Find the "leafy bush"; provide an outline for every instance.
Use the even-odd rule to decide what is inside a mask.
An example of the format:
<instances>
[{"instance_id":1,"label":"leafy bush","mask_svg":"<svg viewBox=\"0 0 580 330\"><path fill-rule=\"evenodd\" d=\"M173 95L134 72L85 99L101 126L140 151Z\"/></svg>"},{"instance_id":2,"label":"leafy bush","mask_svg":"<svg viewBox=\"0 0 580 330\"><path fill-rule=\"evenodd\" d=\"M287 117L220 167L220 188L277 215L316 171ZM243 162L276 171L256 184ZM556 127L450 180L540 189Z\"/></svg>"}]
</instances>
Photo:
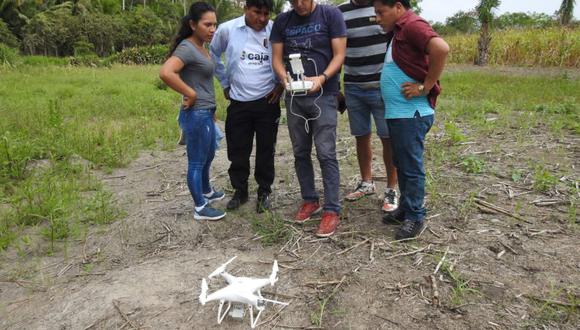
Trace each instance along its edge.
<instances>
[{"instance_id":1,"label":"leafy bush","mask_svg":"<svg viewBox=\"0 0 580 330\"><path fill-rule=\"evenodd\" d=\"M112 61L123 64L159 64L163 63L166 58L168 51L168 46L146 46L144 47L138 47L126 48L121 52L113 56Z\"/></svg>"},{"instance_id":2,"label":"leafy bush","mask_svg":"<svg viewBox=\"0 0 580 330\"><path fill-rule=\"evenodd\" d=\"M4 44L0 43L0 66L14 66L19 62L19 58L18 51Z\"/></svg>"},{"instance_id":3,"label":"leafy bush","mask_svg":"<svg viewBox=\"0 0 580 330\"><path fill-rule=\"evenodd\" d=\"M110 66L110 61L106 59L99 58L98 56L93 54L93 55L72 56L68 58L68 65L75 66L101 67L106 67Z\"/></svg>"},{"instance_id":4,"label":"leafy bush","mask_svg":"<svg viewBox=\"0 0 580 330\"><path fill-rule=\"evenodd\" d=\"M485 167L485 162L481 159L475 156L467 156L462 160L462 164L463 168L467 173L478 174L482 173Z\"/></svg>"}]
</instances>

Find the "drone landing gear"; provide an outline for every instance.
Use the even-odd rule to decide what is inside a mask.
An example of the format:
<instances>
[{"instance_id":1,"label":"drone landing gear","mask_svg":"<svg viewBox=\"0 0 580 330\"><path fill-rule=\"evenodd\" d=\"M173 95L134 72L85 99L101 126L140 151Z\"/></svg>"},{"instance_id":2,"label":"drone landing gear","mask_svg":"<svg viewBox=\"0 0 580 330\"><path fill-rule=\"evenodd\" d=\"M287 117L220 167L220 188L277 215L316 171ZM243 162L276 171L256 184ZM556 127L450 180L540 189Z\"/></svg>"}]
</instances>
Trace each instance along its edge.
<instances>
[{"instance_id":1,"label":"drone landing gear","mask_svg":"<svg viewBox=\"0 0 580 330\"><path fill-rule=\"evenodd\" d=\"M222 308L224 304L225 300L221 300L219 305L218 312L218 319L217 317L218 324L222 324L221 323L225 317L231 306L231 302L228 302L228 304L226 310L225 310L222 315Z\"/></svg>"},{"instance_id":2,"label":"drone landing gear","mask_svg":"<svg viewBox=\"0 0 580 330\"><path fill-rule=\"evenodd\" d=\"M257 306L258 312L256 316L254 320L253 306L251 305L249 305L250 316L251 326L252 329L256 327L258 321L261 314L264 309L264 307L261 308Z\"/></svg>"}]
</instances>

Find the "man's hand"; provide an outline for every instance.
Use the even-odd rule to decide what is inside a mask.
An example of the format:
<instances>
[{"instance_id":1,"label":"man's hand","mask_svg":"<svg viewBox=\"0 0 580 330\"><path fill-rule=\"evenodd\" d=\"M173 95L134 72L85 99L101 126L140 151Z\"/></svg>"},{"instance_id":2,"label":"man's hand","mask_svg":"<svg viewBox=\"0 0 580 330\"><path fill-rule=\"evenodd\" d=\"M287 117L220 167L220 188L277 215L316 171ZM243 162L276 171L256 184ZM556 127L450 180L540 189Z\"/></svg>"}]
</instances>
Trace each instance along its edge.
<instances>
[{"instance_id":1,"label":"man's hand","mask_svg":"<svg viewBox=\"0 0 580 330\"><path fill-rule=\"evenodd\" d=\"M226 100L230 101L230 96L229 91L230 93L230 87L226 87L228 88L223 89L224 96Z\"/></svg>"},{"instance_id":2,"label":"man's hand","mask_svg":"<svg viewBox=\"0 0 580 330\"><path fill-rule=\"evenodd\" d=\"M197 94L196 92L192 90L191 94L187 95L184 95L182 104L184 108L184 109L188 109L194 105L197 98Z\"/></svg>"},{"instance_id":3,"label":"man's hand","mask_svg":"<svg viewBox=\"0 0 580 330\"><path fill-rule=\"evenodd\" d=\"M407 82L401 85L401 88L402 86L401 93L408 101L409 100L414 97L425 96L428 91L427 92L425 88L422 92L419 87L421 84L417 83L413 83Z\"/></svg>"},{"instance_id":4,"label":"man's hand","mask_svg":"<svg viewBox=\"0 0 580 330\"><path fill-rule=\"evenodd\" d=\"M318 76L314 77L305 77L305 80L308 81L312 81L313 83L313 87L309 90L308 91L309 94L313 94L318 92L326 81L324 76Z\"/></svg>"},{"instance_id":5,"label":"man's hand","mask_svg":"<svg viewBox=\"0 0 580 330\"><path fill-rule=\"evenodd\" d=\"M283 84L281 83L279 84L277 84L274 88L267 96L268 103L273 104L278 103L283 92L285 88Z\"/></svg>"}]
</instances>

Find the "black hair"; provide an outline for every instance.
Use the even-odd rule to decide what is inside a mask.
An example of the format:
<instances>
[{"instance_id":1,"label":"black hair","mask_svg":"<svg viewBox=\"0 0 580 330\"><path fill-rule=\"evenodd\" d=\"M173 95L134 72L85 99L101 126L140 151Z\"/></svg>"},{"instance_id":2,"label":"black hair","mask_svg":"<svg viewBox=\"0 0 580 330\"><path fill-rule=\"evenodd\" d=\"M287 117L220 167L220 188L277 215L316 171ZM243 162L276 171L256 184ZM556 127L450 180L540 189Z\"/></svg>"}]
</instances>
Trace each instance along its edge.
<instances>
[{"instance_id":1,"label":"black hair","mask_svg":"<svg viewBox=\"0 0 580 330\"><path fill-rule=\"evenodd\" d=\"M373 0L373 2L379 2L390 7L393 7L398 2L402 4L405 9L409 9L411 8L410 1L408 0Z\"/></svg>"},{"instance_id":2,"label":"black hair","mask_svg":"<svg viewBox=\"0 0 580 330\"><path fill-rule=\"evenodd\" d=\"M168 57L170 57L181 42L193 34L189 21L198 22L201 18L206 12L215 12L215 8L209 4L201 1L193 3L190 7L187 15L182 18L179 30L169 51Z\"/></svg>"},{"instance_id":3,"label":"black hair","mask_svg":"<svg viewBox=\"0 0 580 330\"><path fill-rule=\"evenodd\" d=\"M270 11L274 10L273 9L273 1L271 0L246 0L246 2L245 4L247 8L254 7L258 8L259 9L267 8Z\"/></svg>"}]
</instances>

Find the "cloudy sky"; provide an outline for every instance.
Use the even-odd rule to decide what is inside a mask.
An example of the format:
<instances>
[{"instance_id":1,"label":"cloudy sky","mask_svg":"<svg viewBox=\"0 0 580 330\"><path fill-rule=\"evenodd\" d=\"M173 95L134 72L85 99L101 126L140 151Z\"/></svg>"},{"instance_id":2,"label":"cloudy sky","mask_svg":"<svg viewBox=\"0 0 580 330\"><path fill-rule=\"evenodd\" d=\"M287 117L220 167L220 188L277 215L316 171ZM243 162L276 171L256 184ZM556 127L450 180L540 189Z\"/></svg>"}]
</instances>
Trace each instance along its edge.
<instances>
[{"instance_id":1,"label":"cloudy sky","mask_svg":"<svg viewBox=\"0 0 580 330\"><path fill-rule=\"evenodd\" d=\"M473 9L479 1L477 0L422 0L421 5L422 11L421 16L430 21L434 21L445 22L446 18L461 10L466 11ZM561 0L502 0L498 14L502 14L508 12L530 12L545 13L551 15L558 10L561 3ZM574 16L576 19L580 18L580 4L577 0L574 12Z\"/></svg>"}]
</instances>

